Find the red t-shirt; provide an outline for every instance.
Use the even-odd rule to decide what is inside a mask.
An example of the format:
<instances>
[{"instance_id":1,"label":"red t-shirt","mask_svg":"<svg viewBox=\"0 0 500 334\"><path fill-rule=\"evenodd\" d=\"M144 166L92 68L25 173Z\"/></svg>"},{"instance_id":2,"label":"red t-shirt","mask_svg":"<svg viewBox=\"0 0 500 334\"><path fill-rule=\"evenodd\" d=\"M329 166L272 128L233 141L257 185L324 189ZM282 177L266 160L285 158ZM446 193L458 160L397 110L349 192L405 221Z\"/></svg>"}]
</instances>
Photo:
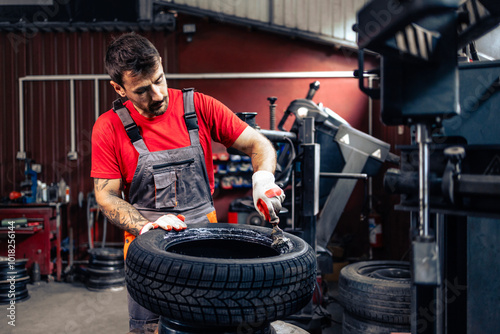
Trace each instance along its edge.
<instances>
[{"instance_id":1,"label":"red t-shirt","mask_svg":"<svg viewBox=\"0 0 500 334\"><path fill-rule=\"evenodd\" d=\"M127 189L132 180L137 164L139 154L131 142L118 115L111 109L99 117L93 127L92 140L92 160L91 177L107 179L123 179ZM214 179L212 153L212 139L226 146L230 147L248 125L241 120L228 108L220 102L209 96L194 92L194 103L198 119L200 142L204 152L209 181L212 193L214 189ZM130 101L124 103L138 127L146 145L151 152L185 147L190 145L189 135L185 124L182 91L168 88L169 100L168 108L164 114L151 119L141 116Z\"/></svg>"}]
</instances>

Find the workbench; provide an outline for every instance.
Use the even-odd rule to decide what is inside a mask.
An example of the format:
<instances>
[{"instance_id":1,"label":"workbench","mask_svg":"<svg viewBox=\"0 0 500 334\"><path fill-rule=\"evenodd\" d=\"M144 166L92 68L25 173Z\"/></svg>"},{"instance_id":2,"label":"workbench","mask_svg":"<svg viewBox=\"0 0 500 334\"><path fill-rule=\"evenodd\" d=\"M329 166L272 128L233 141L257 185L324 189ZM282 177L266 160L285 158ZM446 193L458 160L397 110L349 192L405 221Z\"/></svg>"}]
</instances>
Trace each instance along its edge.
<instances>
[{"instance_id":1,"label":"workbench","mask_svg":"<svg viewBox=\"0 0 500 334\"><path fill-rule=\"evenodd\" d=\"M0 227L0 256L5 256L9 255L9 248L12 253L13 246L9 247L8 239L15 239L15 259L28 259L26 266L29 270L35 262L38 263L40 270L40 275L55 275L57 281L61 280L62 267L61 248L62 234L69 230L69 220L68 207L67 203L43 203L41 204L18 204L0 205L0 220L6 220L18 218L26 218L30 226L23 227L17 226L12 230L12 225ZM53 258L51 255L51 250L55 247L55 254Z\"/></svg>"}]
</instances>

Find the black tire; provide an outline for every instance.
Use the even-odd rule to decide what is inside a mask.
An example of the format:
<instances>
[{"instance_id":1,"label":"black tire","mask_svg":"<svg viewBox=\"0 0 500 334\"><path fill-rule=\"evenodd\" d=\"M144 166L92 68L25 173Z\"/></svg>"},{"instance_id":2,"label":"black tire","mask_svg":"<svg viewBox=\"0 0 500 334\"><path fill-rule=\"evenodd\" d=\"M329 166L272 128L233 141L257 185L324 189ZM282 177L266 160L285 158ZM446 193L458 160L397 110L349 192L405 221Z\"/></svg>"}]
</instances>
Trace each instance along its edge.
<instances>
[{"instance_id":1,"label":"black tire","mask_svg":"<svg viewBox=\"0 0 500 334\"><path fill-rule=\"evenodd\" d=\"M4 271L0 273L0 282L2 281L14 279L17 280L21 279L25 277L29 277L27 274L27 269L25 268L21 268L23 269L19 269L12 271L8 270L4 270Z\"/></svg>"},{"instance_id":2,"label":"black tire","mask_svg":"<svg viewBox=\"0 0 500 334\"><path fill-rule=\"evenodd\" d=\"M123 254L123 250L112 248L96 248L89 250L89 265L87 269L88 275L86 285L89 290L103 290L119 288L125 286L125 275Z\"/></svg>"},{"instance_id":3,"label":"black tire","mask_svg":"<svg viewBox=\"0 0 500 334\"><path fill-rule=\"evenodd\" d=\"M125 284L125 277L114 277L103 279L105 278L99 277L95 277L97 278L90 278L87 282L87 288L90 290L103 290L119 288L123 288Z\"/></svg>"},{"instance_id":4,"label":"black tire","mask_svg":"<svg viewBox=\"0 0 500 334\"><path fill-rule=\"evenodd\" d=\"M339 300L344 309L350 313L365 319L394 324L410 324L411 282L409 263L398 261L368 261L351 264L342 269L339 278Z\"/></svg>"},{"instance_id":5,"label":"black tire","mask_svg":"<svg viewBox=\"0 0 500 334\"><path fill-rule=\"evenodd\" d=\"M0 294L0 304L10 304L12 300L13 301L19 302L25 300L29 298L29 293L27 288L20 290L16 290L15 292L5 293Z\"/></svg>"},{"instance_id":6,"label":"black tire","mask_svg":"<svg viewBox=\"0 0 500 334\"><path fill-rule=\"evenodd\" d=\"M360 318L350 314L348 312L344 312L343 319L343 323L342 334L379 334L402 333L410 333L411 329L409 324L405 325L397 324L392 324L382 323Z\"/></svg>"},{"instance_id":7,"label":"black tire","mask_svg":"<svg viewBox=\"0 0 500 334\"><path fill-rule=\"evenodd\" d=\"M115 248L108 248L104 247L106 248L95 248L91 249L88 251L90 255L90 259L89 261L97 260L106 261L123 261L124 259L123 249Z\"/></svg>"},{"instance_id":8,"label":"black tire","mask_svg":"<svg viewBox=\"0 0 500 334\"><path fill-rule=\"evenodd\" d=\"M8 260L9 258L4 256L0 256L0 272L16 271L20 269L24 269L26 266L27 261L28 263L28 259L17 259L13 262L9 262Z\"/></svg>"},{"instance_id":9,"label":"black tire","mask_svg":"<svg viewBox=\"0 0 500 334\"><path fill-rule=\"evenodd\" d=\"M266 223L259 213L255 212L250 212L252 213L249 213L246 219L246 224L253 226L265 226L266 224Z\"/></svg>"},{"instance_id":10,"label":"black tire","mask_svg":"<svg viewBox=\"0 0 500 334\"><path fill-rule=\"evenodd\" d=\"M27 284L30 278L27 274L26 265L29 259L17 259L10 263L8 257L0 256L0 305L8 304L12 301L20 302L29 298L29 292L28 294ZM10 284L13 283L13 286Z\"/></svg>"},{"instance_id":11,"label":"black tire","mask_svg":"<svg viewBox=\"0 0 500 334\"><path fill-rule=\"evenodd\" d=\"M24 282L28 283L30 281L30 277L28 276L21 276L23 277L16 278L15 281L18 282ZM10 282L9 278L4 280L0 281L0 284L9 284Z\"/></svg>"},{"instance_id":12,"label":"black tire","mask_svg":"<svg viewBox=\"0 0 500 334\"><path fill-rule=\"evenodd\" d=\"M124 268L124 261L123 259L119 260L106 260L108 261L91 259L89 260L89 264L96 267L107 268Z\"/></svg>"},{"instance_id":13,"label":"black tire","mask_svg":"<svg viewBox=\"0 0 500 334\"><path fill-rule=\"evenodd\" d=\"M260 324L284 318L297 312L311 300L316 280L316 257L311 247L303 240L290 234L284 233L292 242L292 248L282 254L271 247L271 229L257 226L225 224L211 224L194 225L182 232L167 232L159 229L148 232L136 238L129 247L126 262L126 282L129 293L139 304L157 314L177 322L205 327L235 327L243 323Z\"/></svg>"},{"instance_id":14,"label":"black tire","mask_svg":"<svg viewBox=\"0 0 500 334\"><path fill-rule=\"evenodd\" d=\"M122 269L108 270L110 268L105 268L105 269L89 267L88 266L87 270L91 276L107 277L108 276L125 277L125 271L122 267Z\"/></svg>"},{"instance_id":15,"label":"black tire","mask_svg":"<svg viewBox=\"0 0 500 334\"><path fill-rule=\"evenodd\" d=\"M27 290L27 282L18 282L16 281L13 285L13 287L10 283L6 283L0 284L0 295L2 295L12 293L12 291L18 292L19 291Z\"/></svg>"}]
</instances>

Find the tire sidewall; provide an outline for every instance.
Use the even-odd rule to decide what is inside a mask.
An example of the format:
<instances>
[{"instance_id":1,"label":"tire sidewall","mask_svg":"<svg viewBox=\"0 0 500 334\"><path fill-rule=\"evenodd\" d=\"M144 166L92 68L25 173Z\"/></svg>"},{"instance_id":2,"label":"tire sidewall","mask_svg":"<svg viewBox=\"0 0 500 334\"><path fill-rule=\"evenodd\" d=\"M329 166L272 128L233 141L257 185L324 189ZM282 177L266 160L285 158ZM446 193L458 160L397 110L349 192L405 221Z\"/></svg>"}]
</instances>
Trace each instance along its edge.
<instances>
[{"instance_id":1,"label":"tire sidewall","mask_svg":"<svg viewBox=\"0 0 500 334\"><path fill-rule=\"evenodd\" d=\"M409 271L409 263L401 261L363 261L346 266L341 270L339 278L339 300L345 311L355 316L380 322L398 324L410 324L411 286L411 279L408 277L402 277L398 278L392 277L382 278L375 275L370 275L376 270L380 270L391 269Z\"/></svg>"}]
</instances>

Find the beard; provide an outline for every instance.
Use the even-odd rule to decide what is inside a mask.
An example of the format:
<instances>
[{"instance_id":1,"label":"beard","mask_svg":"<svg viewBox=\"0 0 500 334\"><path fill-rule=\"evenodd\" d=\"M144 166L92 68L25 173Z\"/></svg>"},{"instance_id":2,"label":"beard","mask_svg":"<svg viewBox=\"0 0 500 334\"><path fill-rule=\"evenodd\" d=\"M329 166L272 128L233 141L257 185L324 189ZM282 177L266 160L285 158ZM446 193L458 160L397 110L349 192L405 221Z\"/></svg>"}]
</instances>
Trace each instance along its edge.
<instances>
[{"instance_id":1,"label":"beard","mask_svg":"<svg viewBox=\"0 0 500 334\"><path fill-rule=\"evenodd\" d=\"M153 103L148 106L148 113L154 116L159 116L163 114L164 114L167 109L168 105L168 96L167 96L161 101Z\"/></svg>"}]
</instances>

